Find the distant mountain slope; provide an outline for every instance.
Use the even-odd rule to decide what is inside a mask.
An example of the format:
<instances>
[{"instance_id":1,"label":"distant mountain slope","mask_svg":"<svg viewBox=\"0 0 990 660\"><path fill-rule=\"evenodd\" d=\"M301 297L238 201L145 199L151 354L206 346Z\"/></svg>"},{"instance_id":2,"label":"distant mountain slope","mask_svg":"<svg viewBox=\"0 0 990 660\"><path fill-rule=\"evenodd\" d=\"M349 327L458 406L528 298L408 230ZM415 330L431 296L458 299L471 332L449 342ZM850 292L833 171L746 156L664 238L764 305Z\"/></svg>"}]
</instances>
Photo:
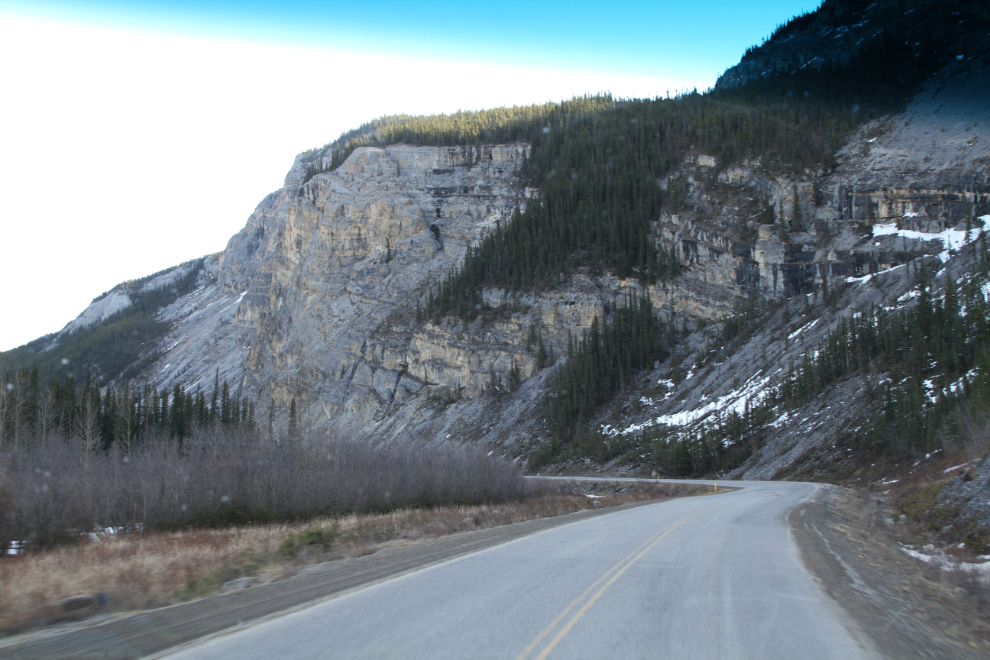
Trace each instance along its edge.
<instances>
[{"instance_id":1,"label":"distant mountain slope","mask_svg":"<svg viewBox=\"0 0 990 660\"><path fill-rule=\"evenodd\" d=\"M723 90L780 76L799 76L806 71L837 72L860 76L868 83L909 89L944 67L957 62L978 63L987 55L990 8L986 3L959 0L825 0L818 9L794 18L779 27L762 45L748 49L738 64L730 68L718 79L715 90Z\"/></svg>"},{"instance_id":2,"label":"distant mountain slope","mask_svg":"<svg viewBox=\"0 0 990 660\"><path fill-rule=\"evenodd\" d=\"M210 258L191 261L140 279L123 283L98 297L75 319L69 322L60 332L45 336L15 349L0 353L0 367L10 371L37 368L40 382L44 384L55 378L63 380L71 378L81 382L89 375L99 384L128 380L141 374L159 350L157 344L170 326L159 317L161 310L179 298L186 295L209 276ZM212 262L215 276L216 258Z\"/></svg>"}]
</instances>

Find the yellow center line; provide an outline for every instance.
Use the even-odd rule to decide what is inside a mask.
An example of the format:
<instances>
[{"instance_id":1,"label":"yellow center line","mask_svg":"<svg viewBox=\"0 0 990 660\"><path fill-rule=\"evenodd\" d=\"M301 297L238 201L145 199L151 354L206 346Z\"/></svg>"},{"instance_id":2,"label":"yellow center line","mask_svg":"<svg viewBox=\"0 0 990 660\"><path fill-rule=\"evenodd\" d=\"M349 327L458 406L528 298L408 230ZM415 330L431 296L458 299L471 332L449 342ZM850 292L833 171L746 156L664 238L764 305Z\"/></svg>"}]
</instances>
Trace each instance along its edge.
<instances>
[{"instance_id":1,"label":"yellow center line","mask_svg":"<svg viewBox=\"0 0 990 660\"><path fill-rule=\"evenodd\" d=\"M559 615L538 634L514 660L524 660L543 639L582 601L603 582L608 581L581 608L558 633L537 657L536 660L544 660L554 648L607 589L630 567L664 538L689 519L716 506L712 505L683 517L659 531L614 565L568 605Z\"/></svg>"},{"instance_id":2,"label":"yellow center line","mask_svg":"<svg viewBox=\"0 0 990 660\"><path fill-rule=\"evenodd\" d=\"M577 605L624 563L635 555L652 541L655 537L650 537L607 571L576 598L549 624L544 628L516 658L515 660L522 660L527 657L532 651ZM657 533L661 533L665 530L663 530Z\"/></svg>"}]
</instances>

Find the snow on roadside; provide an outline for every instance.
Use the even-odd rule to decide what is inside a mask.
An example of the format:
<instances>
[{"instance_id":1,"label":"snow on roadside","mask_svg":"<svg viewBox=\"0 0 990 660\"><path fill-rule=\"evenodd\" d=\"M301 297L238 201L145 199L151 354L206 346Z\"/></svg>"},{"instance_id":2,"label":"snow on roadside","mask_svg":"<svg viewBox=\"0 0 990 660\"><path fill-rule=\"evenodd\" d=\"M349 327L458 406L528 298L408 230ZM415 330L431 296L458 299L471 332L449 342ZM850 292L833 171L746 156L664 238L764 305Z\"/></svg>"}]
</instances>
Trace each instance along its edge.
<instances>
[{"instance_id":1,"label":"snow on roadside","mask_svg":"<svg viewBox=\"0 0 990 660\"><path fill-rule=\"evenodd\" d=\"M907 554L928 564L940 567L944 570L965 572L973 574L982 581L990 582L990 562L977 563L973 562L960 562L948 556L941 550L932 545L925 545L920 551L908 546L901 545L901 549Z\"/></svg>"}]
</instances>

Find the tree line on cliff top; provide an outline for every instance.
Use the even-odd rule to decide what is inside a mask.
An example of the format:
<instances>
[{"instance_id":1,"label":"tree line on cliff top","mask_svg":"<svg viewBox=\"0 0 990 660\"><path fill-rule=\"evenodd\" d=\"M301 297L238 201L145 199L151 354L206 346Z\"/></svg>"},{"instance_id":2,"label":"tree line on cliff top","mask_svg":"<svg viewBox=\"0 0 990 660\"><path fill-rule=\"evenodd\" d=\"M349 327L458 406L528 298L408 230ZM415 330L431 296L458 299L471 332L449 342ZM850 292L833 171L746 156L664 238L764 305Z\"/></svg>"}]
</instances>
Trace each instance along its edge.
<instances>
[{"instance_id":1,"label":"tree line on cliff top","mask_svg":"<svg viewBox=\"0 0 990 660\"><path fill-rule=\"evenodd\" d=\"M862 122L902 108L916 88L945 62L945 39L908 40L908 27L885 32L861 47L844 65L769 72L764 78L736 87L669 98L622 100L606 95L580 97L560 103L423 117L394 116L377 119L308 155L320 168L335 169L355 148L401 143L438 146L475 145L525 140L532 148L520 171L525 185L539 189L539 197L468 249L464 262L429 291L416 320L438 322L452 314L467 322L490 312L481 293L485 287L514 291L552 288L577 270L635 278L645 284L675 276L681 269L674 246L660 244L653 229L662 210L676 212L683 201L676 190L664 190L660 183L692 151L716 156L718 169L754 158L767 172L800 174L830 169L835 153ZM575 338L566 363L557 374L549 418L558 447L583 437L582 424L625 383L631 371L650 367L677 336L659 327L636 338L651 337L650 359L620 365L601 356L622 354L631 338L623 329L626 313L638 317L648 303L637 301L633 307L596 322L594 337ZM810 19L803 15L778 28L778 38L808 26ZM683 465L686 452L675 457Z\"/></svg>"}]
</instances>

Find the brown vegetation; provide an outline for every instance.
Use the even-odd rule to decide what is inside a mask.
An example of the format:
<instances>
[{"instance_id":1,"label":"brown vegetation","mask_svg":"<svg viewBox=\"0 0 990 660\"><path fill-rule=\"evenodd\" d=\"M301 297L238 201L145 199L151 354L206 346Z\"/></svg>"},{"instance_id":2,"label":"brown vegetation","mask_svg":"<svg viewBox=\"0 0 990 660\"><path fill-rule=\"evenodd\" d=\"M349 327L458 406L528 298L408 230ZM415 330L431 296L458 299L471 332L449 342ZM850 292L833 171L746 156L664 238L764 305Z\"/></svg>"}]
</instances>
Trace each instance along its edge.
<instances>
[{"instance_id":1,"label":"brown vegetation","mask_svg":"<svg viewBox=\"0 0 990 660\"><path fill-rule=\"evenodd\" d=\"M304 442L262 440L256 434L225 431L218 425L180 443L172 440L147 443L128 453L114 447L107 451L93 451L80 441L36 443L0 454L0 501L7 499L7 515L0 516L0 553L16 540L37 548L65 544L81 534L107 529L176 529L190 527L220 527L235 524L285 522L350 512L384 511L411 506L425 507L511 499L523 496L526 486L516 463L490 454L480 447L467 445L423 445L412 441L387 445L328 437Z\"/></svg>"},{"instance_id":2,"label":"brown vegetation","mask_svg":"<svg viewBox=\"0 0 990 660\"><path fill-rule=\"evenodd\" d=\"M262 583L291 576L306 564L369 554L390 545L422 542L434 537L570 513L598 506L608 506L708 492L709 487L660 484L581 484L526 481L530 496L524 499L475 505L452 505L424 509L404 508L382 513L354 513L302 522L249 525L236 527L96 535L83 542L54 549L38 550L0 559L0 630L13 630L37 621L50 620L45 604L80 594L103 594L109 610L121 611L160 606L216 593L232 580L251 575ZM590 489L605 495L591 499L583 494Z\"/></svg>"}]
</instances>

